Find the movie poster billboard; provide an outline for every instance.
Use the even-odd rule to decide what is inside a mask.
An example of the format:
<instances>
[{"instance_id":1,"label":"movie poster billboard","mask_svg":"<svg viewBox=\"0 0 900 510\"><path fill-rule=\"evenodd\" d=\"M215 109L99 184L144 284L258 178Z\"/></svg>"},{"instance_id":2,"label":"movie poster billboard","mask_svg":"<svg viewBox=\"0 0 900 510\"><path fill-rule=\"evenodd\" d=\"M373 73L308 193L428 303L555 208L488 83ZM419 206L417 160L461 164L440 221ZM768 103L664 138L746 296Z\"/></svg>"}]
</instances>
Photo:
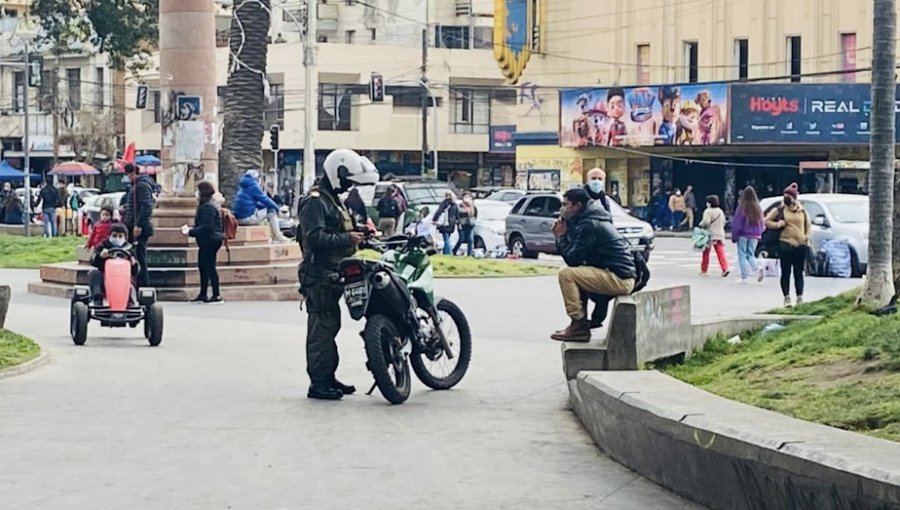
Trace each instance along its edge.
<instances>
[{"instance_id":1,"label":"movie poster billboard","mask_svg":"<svg viewBox=\"0 0 900 510\"><path fill-rule=\"evenodd\" d=\"M732 119L731 144L822 144L841 145L868 144L870 136L871 85L867 84L757 84L733 85L731 95ZM894 111L900 112L900 101ZM900 136L900 123L896 125Z\"/></svg>"},{"instance_id":2,"label":"movie poster billboard","mask_svg":"<svg viewBox=\"0 0 900 510\"><path fill-rule=\"evenodd\" d=\"M634 147L660 145L719 145L727 143L729 122L728 85L717 84L699 84L581 89L568 89L560 92L560 142L563 147L578 148L603 146L620 147Z\"/></svg>"}]
</instances>

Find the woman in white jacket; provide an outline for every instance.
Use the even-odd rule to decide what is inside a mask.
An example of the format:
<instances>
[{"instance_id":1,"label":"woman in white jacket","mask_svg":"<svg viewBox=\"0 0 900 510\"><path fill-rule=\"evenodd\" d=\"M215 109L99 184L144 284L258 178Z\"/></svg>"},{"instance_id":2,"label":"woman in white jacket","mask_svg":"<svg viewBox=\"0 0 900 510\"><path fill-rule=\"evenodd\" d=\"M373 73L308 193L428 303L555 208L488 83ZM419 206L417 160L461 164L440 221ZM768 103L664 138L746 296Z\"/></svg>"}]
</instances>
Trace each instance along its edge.
<instances>
[{"instance_id":1,"label":"woman in white jacket","mask_svg":"<svg viewBox=\"0 0 900 510\"><path fill-rule=\"evenodd\" d=\"M699 227L709 231L710 242L702 252L701 271L700 273L703 277L708 275L711 250L715 249L717 257L722 273L722 277L727 277L730 273L724 247L726 217L724 212L721 208L718 196L714 195L709 195L706 199L706 207Z\"/></svg>"}]
</instances>

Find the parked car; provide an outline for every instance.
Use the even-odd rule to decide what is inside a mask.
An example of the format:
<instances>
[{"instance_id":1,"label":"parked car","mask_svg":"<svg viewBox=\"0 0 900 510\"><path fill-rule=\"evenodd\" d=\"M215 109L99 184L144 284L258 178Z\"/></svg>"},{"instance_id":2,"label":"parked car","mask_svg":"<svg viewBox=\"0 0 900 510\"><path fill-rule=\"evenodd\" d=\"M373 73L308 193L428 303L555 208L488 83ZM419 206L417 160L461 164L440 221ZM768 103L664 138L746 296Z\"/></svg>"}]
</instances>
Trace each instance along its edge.
<instances>
[{"instance_id":1,"label":"parked car","mask_svg":"<svg viewBox=\"0 0 900 510\"><path fill-rule=\"evenodd\" d=\"M495 186L481 186L479 187L474 187L467 190L468 193L471 194L474 199L484 199L499 190L505 189L503 187Z\"/></svg>"},{"instance_id":2,"label":"parked car","mask_svg":"<svg viewBox=\"0 0 900 510\"><path fill-rule=\"evenodd\" d=\"M502 188L496 190L485 198L488 200L501 201L514 205L523 197L531 193L530 191L516 188Z\"/></svg>"},{"instance_id":3,"label":"parked car","mask_svg":"<svg viewBox=\"0 0 900 510\"><path fill-rule=\"evenodd\" d=\"M507 218L505 237L510 252L515 255L527 258L537 258L539 253L556 254L556 243L551 228L557 217L562 206L562 197L557 194L542 193L527 195L518 201ZM614 226L629 242L633 251L641 251L648 261L654 246L654 231L650 224L632 216L614 201L609 200Z\"/></svg>"},{"instance_id":4,"label":"parked car","mask_svg":"<svg viewBox=\"0 0 900 510\"><path fill-rule=\"evenodd\" d=\"M504 254L508 251L505 236L506 220L512 210L512 206L503 202L476 199L474 203L478 212L478 217L475 223L474 236L474 248L482 250L488 255ZM455 245L460 235L457 230L451 237L451 243ZM442 240L438 237L437 242L439 248L443 247Z\"/></svg>"},{"instance_id":5,"label":"parked car","mask_svg":"<svg viewBox=\"0 0 900 510\"><path fill-rule=\"evenodd\" d=\"M869 197L864 195L848 194L801 194L799 200L809 216L812 223L812 251L817 254L826 242L834 239L847 241L850 247L851 257L851 275L856 278L861 277L866 272L868 260L869 208ZM782 196L764 198L760 203L765 215L782 203ZM807 273L814 276L819 275L819 268L810 262L807 266Z\"/></svg>"},{"instance_id":6,"label":"parked car","mask_svg":"<svg viewBox=\"0 0 900 510\"><path fill-rule=\"evenodd\" d=\"M113 216L113 220L119 220L119 203L125 192L110 193L102 194L90 197L85 201L85 205L82 208L82 214L87 216L89 225L99 222L101 209L105 206L111 207L114 211Z\"/></svg>"}]
</instances>

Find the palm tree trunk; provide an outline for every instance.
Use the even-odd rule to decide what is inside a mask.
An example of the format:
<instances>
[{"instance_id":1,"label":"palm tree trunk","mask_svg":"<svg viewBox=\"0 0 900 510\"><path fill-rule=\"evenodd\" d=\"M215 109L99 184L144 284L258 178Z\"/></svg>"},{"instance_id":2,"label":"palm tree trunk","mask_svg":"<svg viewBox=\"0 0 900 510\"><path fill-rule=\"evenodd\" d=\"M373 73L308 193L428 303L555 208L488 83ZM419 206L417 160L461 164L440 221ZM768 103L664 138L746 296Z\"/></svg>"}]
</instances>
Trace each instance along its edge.
<instances>
[{"instance_id":1,"label":"palm tree trunk","mask_svg":"<svg viewBox=\"0 0 900 510\"><path fill-rule=\"evenodd\" d=\"M268 34L270 27L270 0L239 0L234 3L229 44L231 52L225 102L223 143L219 156L219 188L229 202L236 191L238 181L242 173L249 169L262 170L263 163L261 147L264 130L264 90L263 81L267 67ZM262 9L260 2L267 8Z\"/></svg>"},{"instance_id":2,"label":"palm tree trunk","mask_svg":"<svg viewBox=\"0 0 900 510\"><path fill-rule=\"evenodd\" d=\"M896 23L895 0L874 0L873 68L872 75L872 130L870 146L869 190L870 194L869 257L866 285L860 297L860 303L868 305L883 306L893 297L895 290L892 266L892 245L894 204L895 120L896 87L895 74L895 52Z\"/></svg>"}]
</instances>

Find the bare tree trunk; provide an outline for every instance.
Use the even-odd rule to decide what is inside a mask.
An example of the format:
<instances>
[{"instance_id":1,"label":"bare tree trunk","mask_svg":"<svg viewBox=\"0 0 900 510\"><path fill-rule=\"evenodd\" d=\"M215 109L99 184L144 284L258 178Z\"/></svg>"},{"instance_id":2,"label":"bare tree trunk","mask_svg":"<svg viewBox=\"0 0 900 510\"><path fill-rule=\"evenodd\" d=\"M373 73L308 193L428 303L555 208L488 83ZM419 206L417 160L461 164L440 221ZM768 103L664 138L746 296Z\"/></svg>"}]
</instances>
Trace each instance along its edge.
<instances>
[{"instance_id":1,"label":"bare tree trunk","mask_svg":"<svg viewBox=\"0 0 900 510\"><path fill-rule=\"evenodd\" d=\"M895 0L874 0L873 70L872 75L872 130L870 148L869 190L870 194L869 257L866 285L858 301L863 304L881 306L888 303L895 293L894 278L892 267L892 246L894 203L895 127L896 82L895 77L895 52L896 23Z\"/></svg>"},{"instance_id":2,"label":"bare tree trunk","mask_svg":"<svg viewBox=\"0 0 900 510\"><path fill-rule=\"evenodd\" d=\"M219 154L219 188L228 201L234 196L240 174L249 169L262 170L263 162L261 145L264 132L264 108L265 104L263 81L267 67L268 34L270 27L270 0L238 0L234 4L230 34L230 74L227 81L224 118L224 130L222 148ZM267 8L262 9L260 2Z\"/></svg>"}]
</instances>

